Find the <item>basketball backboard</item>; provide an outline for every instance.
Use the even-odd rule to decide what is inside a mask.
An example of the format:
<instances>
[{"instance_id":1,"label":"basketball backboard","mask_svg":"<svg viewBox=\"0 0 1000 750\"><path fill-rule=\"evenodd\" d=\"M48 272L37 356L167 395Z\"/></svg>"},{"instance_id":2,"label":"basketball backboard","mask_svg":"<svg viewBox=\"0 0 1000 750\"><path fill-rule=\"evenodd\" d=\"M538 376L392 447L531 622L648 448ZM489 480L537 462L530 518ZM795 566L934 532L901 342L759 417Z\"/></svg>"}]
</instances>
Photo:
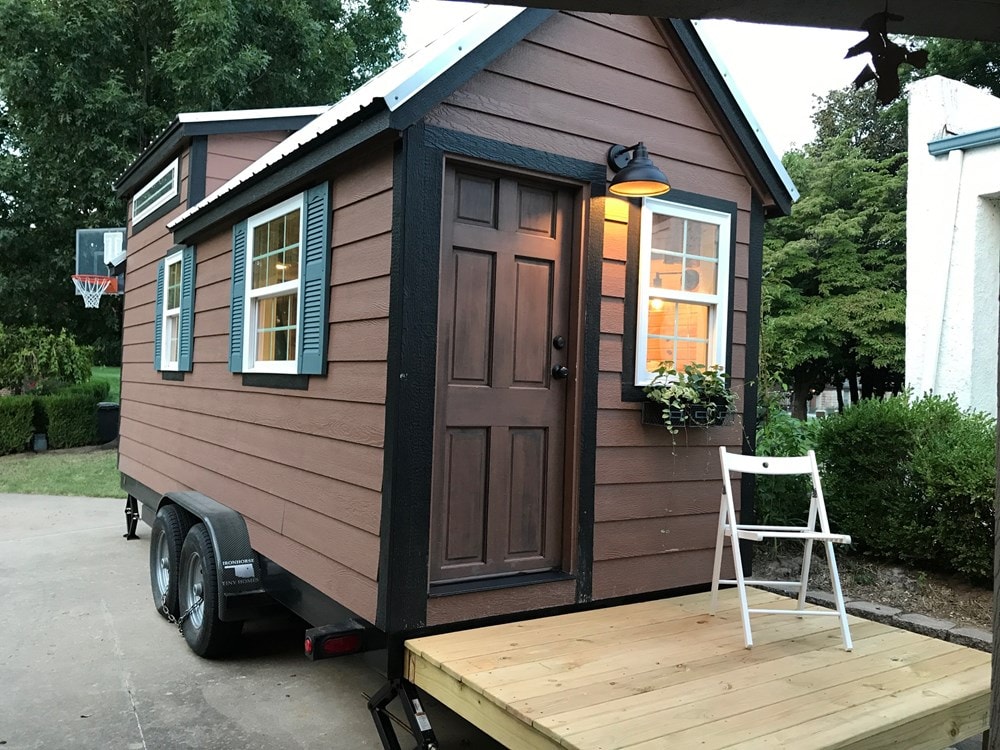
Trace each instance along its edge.
<instances>
[{"instance_id":1,"label":"basketball backboard","mask_svg":"<svg viewBox=\"0 0 1000 750\"><path fill-rule=\"evenodd\" d=\"M89 228L76 230L76 261L75 274L110 276L118 276L117 293L121 294L124 290L124 263L126 255L126 228Z\"/></svg>"}]
</instances>

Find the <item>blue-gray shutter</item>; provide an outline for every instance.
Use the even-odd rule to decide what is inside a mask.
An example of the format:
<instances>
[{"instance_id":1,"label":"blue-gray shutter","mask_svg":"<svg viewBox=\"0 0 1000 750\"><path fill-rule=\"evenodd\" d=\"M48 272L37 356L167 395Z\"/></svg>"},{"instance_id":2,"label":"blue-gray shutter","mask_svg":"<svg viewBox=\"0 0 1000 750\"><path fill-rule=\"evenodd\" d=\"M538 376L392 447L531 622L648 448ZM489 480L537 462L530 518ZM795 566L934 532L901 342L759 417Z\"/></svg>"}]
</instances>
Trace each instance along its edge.
<instances>
[{"instance_id":1,"label":"blue-gray shutter","mask_svg":"<svg viewBox=\"0 0 1000 750\"><path fill-rule=\"evenodd\" d=\"M232 256L233 260L230 332L230 357L229 368L231 372L242 372L243 366L245 288L247 233L247 221L243 221L233 226Z\"/></svg>"},{"instance_id":2,"label":"blue-gray shutter","mask_svg":"<svg viewBox=\"0 0 1000 750\"><path fill-rule=\"evenodd\" d=\"M301 275L302 315L297 356L299 374L321 375L326 373L327 358L329 274L331 245L331 217L328 182L306 190L304 202L304 222Z\"/></svg>"},{"instance_id":3,"label":"blue-gray shutter","mask_svg":"<svg viewBox=\"0 0 1000 750\"><path fill-rule=\"evenodd\" d=\"M195 272L196 266L195 251L194 247L185 247L181 252L181 290L178 333L178 370L191 372L193 361L193 327L195 284Z\"/></svg>"},{"instance_id":4,"label":"blue-gray shutter","mask_svg":"<svg viewBox=\"0 0 1000 750\"><path fill-rule=\"evenodd\" d=\"M154 329L154 348L153 353L154 363L154 369L161 370L162 337L164 296L165 274L165 260L161 260L158 265L155 304Z\"/></svg>"}]
</instances>

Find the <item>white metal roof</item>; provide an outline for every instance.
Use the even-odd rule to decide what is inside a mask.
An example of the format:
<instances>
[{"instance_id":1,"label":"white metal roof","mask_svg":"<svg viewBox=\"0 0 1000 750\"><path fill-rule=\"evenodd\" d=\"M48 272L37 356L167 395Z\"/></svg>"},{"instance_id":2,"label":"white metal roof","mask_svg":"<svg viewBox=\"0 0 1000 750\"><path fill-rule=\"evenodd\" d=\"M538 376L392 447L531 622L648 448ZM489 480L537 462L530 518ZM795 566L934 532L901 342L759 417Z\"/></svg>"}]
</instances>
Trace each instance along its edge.
<instances>
[{"instance_id":1,"label":"white metal roof","mask_svg":"<svg viewBox=\"0 0 1000 750\"><path fill-rule=\"evenodd\" d=\"M456 26L422 48L400 60L324 111L321 115L272 149L205 198L169 223L171 229L216 201L238 186L381 98L390 111L397 109L440 75L475 49L497 31L523 12L523 8L493 5L479 8Z\"/></svg>"},{"instance_id":2,"label":"white metal roof","mask_svg":"<svg viewBox=\"0 0 1000 750\"><path fill-rule=\"evenodd\" d=\"M178 123L198 123L224 121L263 119L288 117L317 116L328 110L330 105L286 107L239 110L180 113L177 117Z\"/></svg>"}]
</instances>

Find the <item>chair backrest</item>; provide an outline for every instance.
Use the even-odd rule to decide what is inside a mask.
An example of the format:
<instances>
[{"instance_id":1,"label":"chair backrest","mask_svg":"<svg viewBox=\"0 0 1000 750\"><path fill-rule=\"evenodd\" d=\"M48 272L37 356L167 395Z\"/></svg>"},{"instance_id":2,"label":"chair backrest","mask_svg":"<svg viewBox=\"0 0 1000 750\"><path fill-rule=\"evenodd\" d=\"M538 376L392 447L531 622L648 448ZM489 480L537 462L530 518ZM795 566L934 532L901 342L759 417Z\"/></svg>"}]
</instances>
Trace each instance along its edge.
<instances>
[{"instance_id":1,"label":"chair backrest","mask_svg":"<svg viewBox=\"0 0 1000 750\"><path fill-rule=\"evenodd\" d=\"M800 474L811 475L816 464L814 452L810 450L806 456L785 457L754 456L729 453L724 446L719 448L723 470L744 473L780 475L789 475Z\"/></svg>"}]
</instances>

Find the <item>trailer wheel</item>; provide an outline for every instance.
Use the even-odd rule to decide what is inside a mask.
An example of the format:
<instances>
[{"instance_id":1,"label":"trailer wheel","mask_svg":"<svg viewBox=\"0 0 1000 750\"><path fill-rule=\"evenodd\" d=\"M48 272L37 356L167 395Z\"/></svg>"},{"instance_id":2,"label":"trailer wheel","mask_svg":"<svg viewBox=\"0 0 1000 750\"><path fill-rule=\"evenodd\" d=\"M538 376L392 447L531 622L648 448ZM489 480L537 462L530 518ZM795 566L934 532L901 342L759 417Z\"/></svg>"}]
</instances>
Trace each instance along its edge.
<instances>
[{"instance_id":1,"label":"trailer wheel","mask_svg":"<svg viewBox=\"0 0 1000 750\"><path fill-rule=\"evenodd\" d=\"M154 604L161 615L165 617L178 615L178 576L180 555L184 539L192 523L191 517L177 506L169 504L160 508L155 517L150 539L150 574L151 588Z\"/></svg>"},{"instance_id":2,"label":"trailer wheel","mask_svg":"<svg viewBox=\"0 0 1000 750\"><path fill-rule=\"evenodd\" d=\"M218 565L215 557L210 535L202 522L191 527L183 543L180 558L179 605L181 625L185 639L192 650L202 657L211 658L225 655L236 645L242 628L242 622L223 621L219 619Z\"/></svg>"}]
</instances>

